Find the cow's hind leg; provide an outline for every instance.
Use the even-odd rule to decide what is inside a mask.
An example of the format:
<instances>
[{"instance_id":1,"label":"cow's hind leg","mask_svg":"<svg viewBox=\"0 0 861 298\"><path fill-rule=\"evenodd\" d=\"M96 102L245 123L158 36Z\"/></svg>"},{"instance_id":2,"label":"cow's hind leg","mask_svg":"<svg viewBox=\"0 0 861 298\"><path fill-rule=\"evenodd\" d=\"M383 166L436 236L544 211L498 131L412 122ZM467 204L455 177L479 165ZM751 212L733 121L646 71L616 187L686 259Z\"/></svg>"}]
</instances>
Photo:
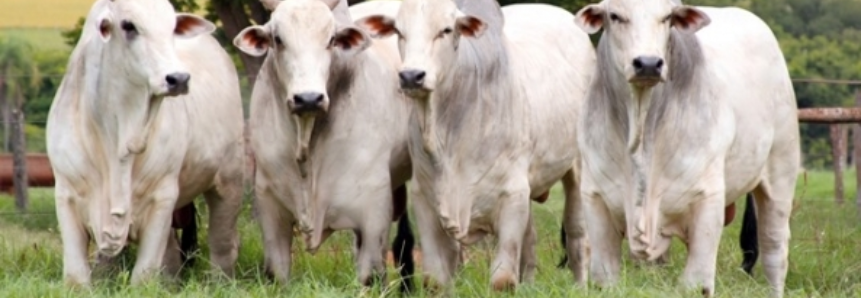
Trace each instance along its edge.
<instances>
[{"instance_id":1,"label":"cow's hind leg","mask_svg":"<svg viewBox=\"0 0 861 298\"><path fill-rule=\"evenodd\" d=\"M587 269L589 265L589 255L588 236L586 233L586 219L584 215L584 207L583 200L580 193L579 181L573 170L569 170L562 179L566 199L565 203L563 225L565 235L563 237L568 259L567 263L574 276L575 282L578 284L585 285L588 278Z\"/></svg>"},{"instance_id":2,"label":"cow's hind leg","mask_svg":"<svg viewBox=\"0 0 861 298\"><path fill-rule=\"evenodd\" d=\"M518 192L513 192L507 197L501 197L501 206L498 217L496 220L496 231L498 231L498 242L496 255L491 264L491 282L493 289L498 291L507 290L513 290L517 285L519 281L520 260L523 247L523 239L527 234L531 211L530 209L529 190Z\"/></svg>"},{"instance_id":3,"label":"cow's hind leg","mask_svg":"<svg viewBox=\"0 0 861 298\"><path fill-rule=\"evenodd\" d=\"M357 267L358 279L361 284L369 287L378 284L384 283L385 263L385 256L387 251L388 229L389 223L387 217L382 217L382 224L378 223L373 223L362 232L357 234L358 240L357 247L358 245Z\"/></svg>"},{"instance_id":4,"label":"cow's hind leg","mask_svg":"<svg viewBox=\"0 0 861 298\"><path fill-rule=\"evenodd\" d=\"M220 269L222 273L229 277L233 277L235 264L238 256L239 244L239 238L237 230L237 221L242 203L242 190L241 179L236 179L225 181L220 181L215 188L204 193L209 212L208 244L212 263Z\"/></svg>"},{"instance_id":5,"label":"cow's hind leg","mask_svg":"<svg viewBox=\"0 0 861 298\"><path fill-rule=\"evenodd\" d=\"M183 264L181 253L182 253L177 236L175 230L171 229L169 233L166 250L164 257L164 267L166 275L170 277L178 277ZM183 231L184 234L187 231Z\"/></svg>"},{"instance_id":6,"label":"cow's hind leg","mask_svg":"<svg viewBox=\"0 0 861 298\"><path fill-rule=\"evenodd\" d=\"M534 277L537 266L537 257L536 252L537 238L537 234L532 214L530 212L526 233L523 239L523 246L521 251L520 270L520 283L531 283L534 281Z\"/></svg>"},{"instance_id":7,"label":"cow's hind leg","mask_svg":"<svg viewBox=\"0 0 861 298\"><path fill-rule=\"evenodd\" d=\"M63 274L64 282L70 286L80 286L89 287L91 279L91 270L88 259L88 245L90 240L83 223L78 217L75 212L76 207L74 198L68 186L63 183L61 179L57 179L57 183L55 189L56 212L63 245Z\"/></svg>"},{"instance_id":8,"label":"cow's hind leg","mask_svg":"<svg viewBox=\"0 0 861 298\"><path fill-rule=\"evenodd\" d=\"M772 288L772 297L782 297L784 289L784 283L788 268L788 254L790 235L790 217L792 210L792 203L795 181L794 176L791 182L788 177L774 182L763 181L754 191L756 206L757 238L760 251L762 265L767 279Z\"/></svg>"}]
</instances>

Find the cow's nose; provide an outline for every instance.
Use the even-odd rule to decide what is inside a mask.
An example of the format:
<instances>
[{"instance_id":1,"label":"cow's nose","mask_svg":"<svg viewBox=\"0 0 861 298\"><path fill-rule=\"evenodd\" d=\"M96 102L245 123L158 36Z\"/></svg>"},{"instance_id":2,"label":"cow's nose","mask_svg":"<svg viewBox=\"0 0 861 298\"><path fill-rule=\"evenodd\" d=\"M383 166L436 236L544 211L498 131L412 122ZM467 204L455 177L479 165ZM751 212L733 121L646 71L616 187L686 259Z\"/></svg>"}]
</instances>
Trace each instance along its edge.
<instances>
[{"instance_id":1,"label":"cow's nose","mask_svg":"<svg viewBox=\"0 0 861 298\"><path fill-rule=\"evenodd\" d=\"M172 73L167 75L165 79L168 89L168 93L171 95L188 94L188 83L190 79L190 74L183 72L178 72L176 73Z\"/></svg>"},{"instance_id":2,"label":"cow's nose","mask_svg":"<svg viewBox=\"0 0 861 298\"><path fill-rule=\"evenodd\" d=\"M294 104L293 107L293 113L316 112L322 110L324 98L324 94L320 93L312 92L307 92L303 93L294 94L293 99Z\"/></svg>"},{"instance_id":3,"label":"cow's nose","mask_svg":"<svg viewBox=\"0 0 861 298\"><path fill-rule=\"evenodd\" d=\"M426 71L411 69L406 69L399 73L401 88L410 89L422 88L426 74Z\"/></svg>"},{"instance_id":4,"label":"cow's nose","mask_svg":"<svg viewBox=\"0 0 861 298\"><path fill-rule=\"evenodd\" d=\"M641 56L633 59L633 65L636 77L659 77L661 73L664 62L662 58L651 56Z\"/></svg>"}]
</instances>

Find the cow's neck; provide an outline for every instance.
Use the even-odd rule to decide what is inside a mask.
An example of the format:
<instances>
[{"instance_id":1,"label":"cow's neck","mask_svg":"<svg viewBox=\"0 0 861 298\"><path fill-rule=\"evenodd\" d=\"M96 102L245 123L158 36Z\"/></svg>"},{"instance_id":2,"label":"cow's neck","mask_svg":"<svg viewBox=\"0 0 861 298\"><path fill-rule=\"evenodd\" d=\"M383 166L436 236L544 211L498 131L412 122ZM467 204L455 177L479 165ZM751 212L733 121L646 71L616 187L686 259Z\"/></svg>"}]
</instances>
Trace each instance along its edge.
<instances>
[{"instance_id":1,"label":"cow's neck","mask_svg":"<svg viewBox=\"0 0 861 298\"><path fill-rule=\"evenodd\" d=\"M132 219L132 165L134 156L144 150L151 124L155 118L161 102L161 98L150 98L148 86L136 84L124 79L130 75L115 63L125 63L127 57L121 57L116 52L103 48L112 45L94 41L88 54L83 90L86 95L81 103L82 118L88 122L85 126L96 142L90 146L98 147L103 155L105 169L108 179L102 193L108 201L99 204L100 208L97 228L102 228L93 232L101 251L113 253L114 247L122 247L126 243Z\"/></svg>"},{"instance_id":2,"label":"cow's neck","mask_svg":"<svg viewBox=\"0 0 861 298\"><path fill-rule=\"evenodd\" d=\"M430 175L435 179L436 202L432 202L446 230L455 237L465 237L469 229L469 220L474 197L470 189L481 183L481 177L487 177L491 171L498 171L510 161L510 157L528 137L524 102L517 96L515 84L510 76L507 52L501 33L487 32L478 39L462 39L458 51L458 60L453 68L438 76L437 86L427 99L419 99L417 103L417 123L422 134L422 145L432 164Z\"/></svg>"},{"instance_id":3,"label":"cow's neck","mask_svg":"<svg viewBox=\"0 0 861 298\"><path fill-rule=\"evenodd\" d=\"M659 172L651 170L654 165L666 166L667 160L695 153L688 150L697 150L698 146L688 146L695 136L701 135L712 121L712 116L716 105L703 88L703 62L701 50L694 35L682 36L674 32L671 40L668 58L669 72L667 81L649 88L640 88L629 84L622 73L611 67L604 68L598 77L598 88L602 88L603 96L593 96L591 100L609 99L607 119L624 119L622 125L609 125L610 129L617 129L616 136L626 136L626 152L630 161L632 179L628 195L634 200L626 200L626 210L630 240L635 253L651 259L663 254L669 243L661 235L661 196L656 193L655 182L660 177L649 177ZM599 46L599 52L603 51L606 59L613 54L608 48ZM592 102L593 107L602 105Z\"/></svg>"}]
</instances>

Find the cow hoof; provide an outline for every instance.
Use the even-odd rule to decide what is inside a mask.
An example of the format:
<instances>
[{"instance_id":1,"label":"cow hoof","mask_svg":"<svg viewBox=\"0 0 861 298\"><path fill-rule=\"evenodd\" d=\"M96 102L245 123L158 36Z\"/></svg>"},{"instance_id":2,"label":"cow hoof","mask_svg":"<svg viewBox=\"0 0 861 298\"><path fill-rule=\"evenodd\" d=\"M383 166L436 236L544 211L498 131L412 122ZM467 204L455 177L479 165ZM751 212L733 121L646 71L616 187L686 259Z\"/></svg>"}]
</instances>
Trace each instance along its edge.
<instances>
[{"instance_id":1,"label":"cow hoof","mask_svg":"<svg viewBox=\"0 0 861 298\"><path fill-rule=\"evenodd\" d=\"M492 277L492 286L493 290L498 292L505 291L512 291L516 288L517 284L517 279L515 275L507 271L499 271Z\"/></svg>"}]
</instances>

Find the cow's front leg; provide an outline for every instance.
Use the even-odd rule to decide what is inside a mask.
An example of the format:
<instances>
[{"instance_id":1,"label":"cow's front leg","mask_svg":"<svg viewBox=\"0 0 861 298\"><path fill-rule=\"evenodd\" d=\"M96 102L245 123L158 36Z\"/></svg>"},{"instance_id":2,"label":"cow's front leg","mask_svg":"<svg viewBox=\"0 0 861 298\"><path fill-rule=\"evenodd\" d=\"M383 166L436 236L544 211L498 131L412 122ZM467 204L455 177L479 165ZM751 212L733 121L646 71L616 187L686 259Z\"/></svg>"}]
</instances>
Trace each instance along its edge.
<instances>
[{"instance_id":1,"label":"cow's front leg","mask_svg":"<svg viewBox=\"0 0 861 298\"><path fill-rule=\"evenodd\" d=\"M502 204L495 225L495 230L498 231L498 242L496 254L491 264L491 282L493 289L498 291L507 290L512 290L517 286L519 279L520 261L523 245L524 236L527 234L530 217L530 203L528 190L514 192L505 197L500 198L499 204Z\"/></svg>"},{"instance_id":2,"label":"cow's front leg","mask_svg":"<svg viewBox=\"0 0 861 298\"><path fill-rule=\"evenodd\" d=\"M265 264L267 272L277 282L285 285L289 282L292 260L291 250L294 234L293 223L295 222L294 217L289 211L282 207L276 196L269 189L259 186L266 181L258 176L258 185L257 192L258 219L263 237L264 245Z\"/></svg>"},{"instance_id":3,"label":"cow's front leg","mask_svg":"<svg viewBox=\"0 0 861 298\"><path fill-rule=\"evenodd\" d=\"M177 177L168 177L162 181L149 199L151 200L149 210L140 210L148 213L143 214L140 244L131 280L132 284L139 284L158 275L161 271L171 229L172 215L179 193Z\"/></svg>"},{"instance_id":4,"label":"cow's front leg","mask_svg":"<svg viewBox=\"0 0 861 298\"><path fill-rule=\"evenodd\" d=\"M583 199L585 216L588 228L586 232L590 241L589 256L590 278L598 285L604 287L610 286L616 283L619 278L621 266L621 256L622 234L616 229L609 211L606 204L600 196L581 192Z\"/></svg>"},{"instance_id":5,"label":"cow's front leg","mask_svg":"<svg viewBox=\"0 0 861 298\"><path fill-rule=\"evenodd\" d=\"M61 235L63 250L63 273L64 282L70 286L78 286L89 287L91 279L91 269L89 265L87 252L88 250L89 238L83 223L75 212L75 204L82 201L76 201L69 188L61 179L57 179L55 190L55 200L58 225ZM98 202L90 202L95 205Z\"/></svg>"},{"instance_id":6,"label":"cow's front leg","mask_svg":"<svg viewBox=\"0 0 861 298\"><path fill-rule=\"evenodd\" d=\"M691 220L687 235L688 239L688 256L684 272L681 277L682 286L693 288L701 287L702 294L707 297L712 297L714 293L716 265L720 239L722 231L724 216L723 212L725 196L723 190L712 193L699 202L692 206L691 215Z\"/></svg>"},{"instance_id":7,"label":"cow's front leg","mask_svg":"<svg viewBox=\"0 0 861 298\"><path fill-rule=\"evenodd\" d=\"M443 290L447 291L451 290L451 279L457 268L459 263L460 251L460 246L454 238L450 237L448 233L443 229L438 216L432 207L428 203L421 192L418 186L412 188L410 197L414 198L413 211L415 216L421 242L422 262L425 289L429 289L433 291Z\"/></svg>"},{"instance_id":8,"label":"cow's front leg","mask_svg":"<svg viewBox=\"0 0 861 298\"><path fill-rule=\"evenodd\" d=\"M242 194L241 177L237 177L231 181L237 183L223 183L214 189L209 191L204 194L209 210L209 217L208 240L210 252L210 258L213 264L219 268L221 273L229 277L233 277L235 264L238 256L239 244L239 236L237 230L237 222L242 203Z\"/></svg>"}]
</instances>

